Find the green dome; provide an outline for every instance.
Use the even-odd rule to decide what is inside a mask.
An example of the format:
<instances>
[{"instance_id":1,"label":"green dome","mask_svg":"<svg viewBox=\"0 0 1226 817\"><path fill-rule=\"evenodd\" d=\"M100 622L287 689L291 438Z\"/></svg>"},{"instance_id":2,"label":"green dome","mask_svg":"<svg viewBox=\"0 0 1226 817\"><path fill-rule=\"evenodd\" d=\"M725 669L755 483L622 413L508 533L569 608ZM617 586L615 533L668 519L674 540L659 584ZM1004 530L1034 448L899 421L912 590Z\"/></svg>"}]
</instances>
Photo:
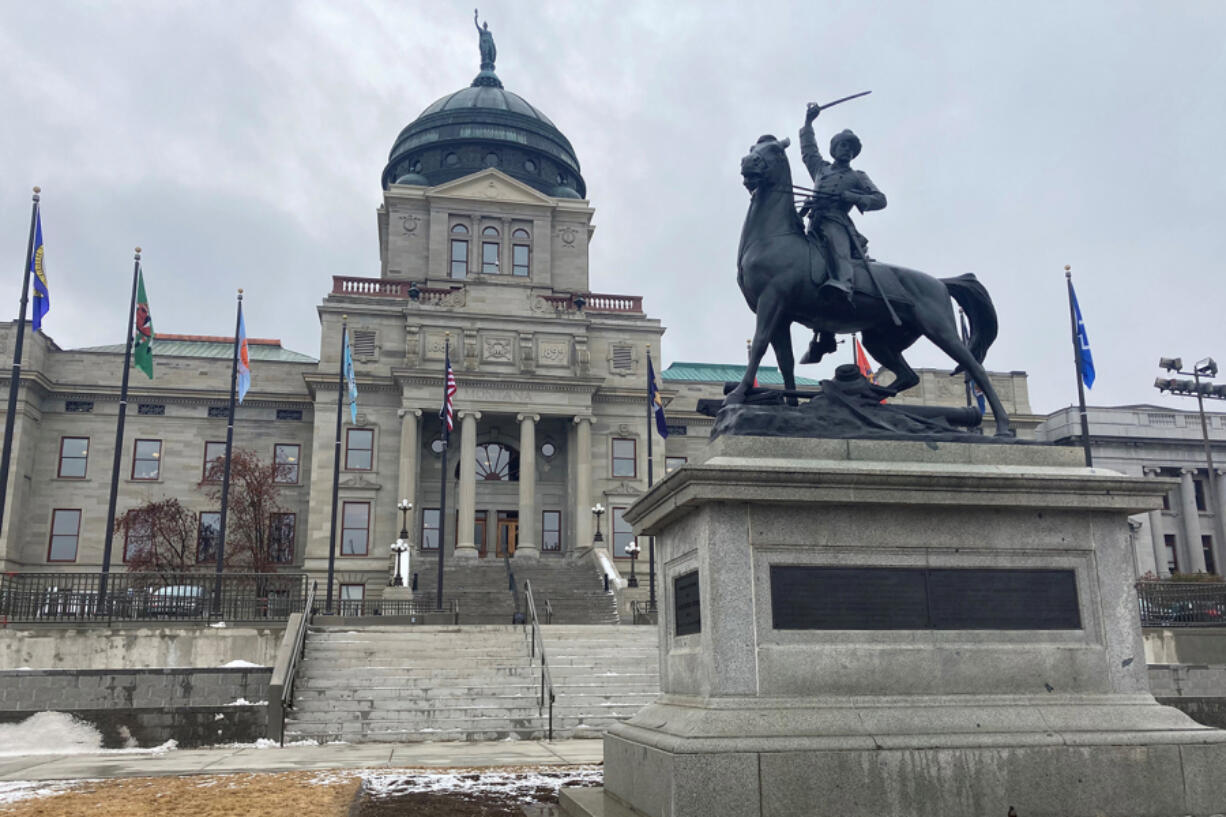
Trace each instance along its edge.
<instances>
[{"instance_id":1,"label":"green dome","mask_svg":"<svg viewBox=\"0 0 1226 817\"><path fill-rule=\"evenodd\" d=\"M381 178L385 190L391 183L437 185L492 166L544 193L553 197L585 198L587 189L572 145L546 115L518 95L504 89L491 67L483 69L471 86L436 100L399 133Z\"/></svg>"}]
</instances>

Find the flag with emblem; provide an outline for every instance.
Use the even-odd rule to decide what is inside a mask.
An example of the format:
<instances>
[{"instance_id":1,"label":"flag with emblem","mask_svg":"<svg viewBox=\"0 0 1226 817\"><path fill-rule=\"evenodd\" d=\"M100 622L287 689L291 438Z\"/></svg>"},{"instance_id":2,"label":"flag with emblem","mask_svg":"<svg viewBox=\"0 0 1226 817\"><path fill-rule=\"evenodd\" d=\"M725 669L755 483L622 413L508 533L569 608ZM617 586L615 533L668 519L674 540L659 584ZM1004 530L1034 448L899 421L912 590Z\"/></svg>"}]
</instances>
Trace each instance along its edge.
<instances>
[{"instance_id":1,"label":"flag with emblem","mask_svg":"<svg viewBox=\"0 0 1226 817\"><path fill-rule=\"evenodd\" d=\"M656 429L662 438L668 438L668 428L661 396L660 397L650 354L648 354L647 363L648 391L648 398L649 406L655 418Z\"/></svg>"},{"instance_id":2,"label":"flag with emblem","mask_svg":"<svg viewBox=\"0 0 1226 817\"><path fill-rule=\"evenodd\" d=\"M1068 287L1071 307L1074 314L1074 340L1079 371L1079 375L1086 388L1092 388L1095 378L1095 369L1084 322L1077 297L1070 278L1068 282Z\"/></svg>"},{"instance_id":3,"label":"flag with emblem","mask_svg":"<svg viewBox=\"0 0 1226 817\"><path fill-rule=\"evenodd\" d=\"M457 392L457 384L450 361L449 352L449 341L445 353L445 376L444 403L440 415L445 427L445 438L449 436L454 427L454 397Z\"/></svg>"},{"instance_id":4,"label":"flag with emblem","mask_svg":"<svg viewBox=\"0 0 1226 817\"><path fill-rule=\"evenodd\" d=\"M347 385L351 419L352 424L357 424L357 399L358 395L349 333L346 328L344 339L344 374Z\"/></svg>"},{"instance_id":5,"label":"flag with emblem","mask_svg":"<svg viewBox=\"0 0 1226 817\"><path fill-rule=\"evenodd\" d=\"M34 288L32 324L34 331L39 331L42 326L42 319L49 312L50 306L49 287L45 269L44 246L41 224L41 209L36 213L35 230L35 237L30 269Z\"/></svg>"},{"instance_id":6,"label":"flag with emblem","mask_svg":"<svg viewBox=\"0 0 1226 817\"><path fill-rule=\"evenodd\" d=\"M134 325L133 352L133 365L145 373L151 380L154 376L152 342L155 337L143 277L143 268L138 273L138 283L136 297L136 309Z\"/></svg>"},{"instance_id":7,"label":"flag with emblem","mask_svg":"<svg viewBox=\"0 0 1226 817\"><path fill-rule=\"evenodd\" d=\"M250 387L251 381L251 373L247 333L245 327L245 322L240 302L239 309L239 332L237 340L238 348L237 373L237 400L241 404Z\"/></svg>"}]
</instances>

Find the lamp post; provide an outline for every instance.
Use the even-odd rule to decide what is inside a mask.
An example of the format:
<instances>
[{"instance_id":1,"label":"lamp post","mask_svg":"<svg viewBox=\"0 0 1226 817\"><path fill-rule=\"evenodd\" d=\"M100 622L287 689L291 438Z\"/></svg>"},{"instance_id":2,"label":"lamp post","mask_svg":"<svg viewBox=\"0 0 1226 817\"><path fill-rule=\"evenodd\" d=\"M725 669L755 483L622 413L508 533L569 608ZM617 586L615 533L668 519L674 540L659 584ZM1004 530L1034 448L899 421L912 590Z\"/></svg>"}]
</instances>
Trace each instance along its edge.
<instances>
[{"instance_id":1,"label":"lamp post","mask_svg":"<svg viewBox=\"0 0 1226 817\"><path fill-rule=\"evenodd\" d=\"M390 546L391 551L395 554L396 566L395 574L388 586L401 587L405 585L402 569L403 554L410 549L407 526L407 515L414 505L405 497L399 501L398 506L402 516L402 525L398 540Z\"/></svg>"},{"instance_id":2,"label":"lamp post","mask_svg":"<svg viewBox=\"0 0 1226 817\"><path fill-rule=\"evenodd\" d=\"M1226 523L1224 519L1217 486L1217 477L1212 452L1203 402L1204 398L1226 399L1226 385L1216 385L1207 379L1202 383L1202 377L1213 378L1217 376L1219 369L1213 358L1207 357L1194 364L1190 372L1182 371L1183 363L1182 358L1161 358L1158 365L1169 373L1192 377L1192 381L1158 377L1154 384L1159 391L1184 396L1195 396L1198 403L1198 410L1208 474L1208 487L1212 500L1206 497L1205 508L1213 511L1213 544L1212 551L1215 572L1221 573L1223 566L1220 558L1226 538ZM1189 548L1198 547L1197 543L1191 541Z\"/></svg>"},{"instance_id":3,"label":"lamp post","mask_svg":"<svg viewBox=\"0 0 1226 817\"><path fill-rule=\"evenodd\" d=\"M637 556L640 550L635 541L631 540L627 545L626 552L629 556L631 560L631 574L627 581L627 587L638 587L638 582L635 571L636 561Z\"/></svg>"},{"instance_id":4,"label":"lamp post","mask_svg":"<svg viewBox=\"0 0 1226 817\"><path fill-rule=\"evenodd\" d=\"M603 538L601 530L601 518L606 511L603 505L598 503L590 509L592 513L596 518L596 532L593 541L593 546L598 547L603 546Z\"/></svg>"}]
</instances>

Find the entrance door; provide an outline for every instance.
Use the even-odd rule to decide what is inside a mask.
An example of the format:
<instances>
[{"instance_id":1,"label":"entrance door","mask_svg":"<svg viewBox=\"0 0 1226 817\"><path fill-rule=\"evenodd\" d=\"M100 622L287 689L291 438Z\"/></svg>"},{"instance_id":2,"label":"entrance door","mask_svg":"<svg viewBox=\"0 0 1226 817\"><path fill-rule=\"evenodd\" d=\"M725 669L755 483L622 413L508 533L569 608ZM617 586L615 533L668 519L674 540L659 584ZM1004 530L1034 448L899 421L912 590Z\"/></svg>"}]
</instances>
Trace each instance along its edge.
<instances>
[{"instance_id":1,"label":"entrance door","mask_svg":"<svg viewBox=\"0 0 1226 817\"><path fill-rule=\"evenodd\" d=\"M486 511L477 511L474 523L474 539L478 552L479 558L485 558L487 554L486 519Z\"/></svg>"},{"instance_id":2,"label":"entrance door","mask_svg":"<svg viewBox=\"0 0 1226 817\"><path fill-rule=\"evenodd\" d=\"M499 511L497 523L496 555L500 557L505 556L513 556L517 545L518 525L517 512Z\"/></svg>"}]
</instances>

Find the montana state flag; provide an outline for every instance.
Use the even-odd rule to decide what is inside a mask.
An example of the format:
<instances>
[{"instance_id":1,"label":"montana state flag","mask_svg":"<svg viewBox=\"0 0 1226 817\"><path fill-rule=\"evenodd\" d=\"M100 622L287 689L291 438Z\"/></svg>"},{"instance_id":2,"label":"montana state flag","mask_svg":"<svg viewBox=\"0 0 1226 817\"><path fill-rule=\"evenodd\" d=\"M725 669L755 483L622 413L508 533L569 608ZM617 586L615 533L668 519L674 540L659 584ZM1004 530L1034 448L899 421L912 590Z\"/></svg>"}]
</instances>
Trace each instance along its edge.
<instances>
[{"instance_id":1,"label":"montana state flag","mask_svg":"<svg viewBox=\"0 0 1226 817\"><path fill-rule=\"evenodd\" d=\"M650 356L648 354L647 364L648 386L648 397L649 407L654 415L657 431L662 438L668 438L668 430L662 400L659 394L653 367Z\"/></svg>"},{"instance_id":2,"label":"montana state flag","mask_svg":"<svg viewBox=\"0 0 1226 817\"><path fill-rule=\"evenodd\" d=\"M45 270L43 238L41 228L41 210L35 216L35 236L29 271L32 277L34 289L33 300L33 329L38 332L41 328L43 318L50 308L49 288Z\"/></svg>"}]
</instances>

